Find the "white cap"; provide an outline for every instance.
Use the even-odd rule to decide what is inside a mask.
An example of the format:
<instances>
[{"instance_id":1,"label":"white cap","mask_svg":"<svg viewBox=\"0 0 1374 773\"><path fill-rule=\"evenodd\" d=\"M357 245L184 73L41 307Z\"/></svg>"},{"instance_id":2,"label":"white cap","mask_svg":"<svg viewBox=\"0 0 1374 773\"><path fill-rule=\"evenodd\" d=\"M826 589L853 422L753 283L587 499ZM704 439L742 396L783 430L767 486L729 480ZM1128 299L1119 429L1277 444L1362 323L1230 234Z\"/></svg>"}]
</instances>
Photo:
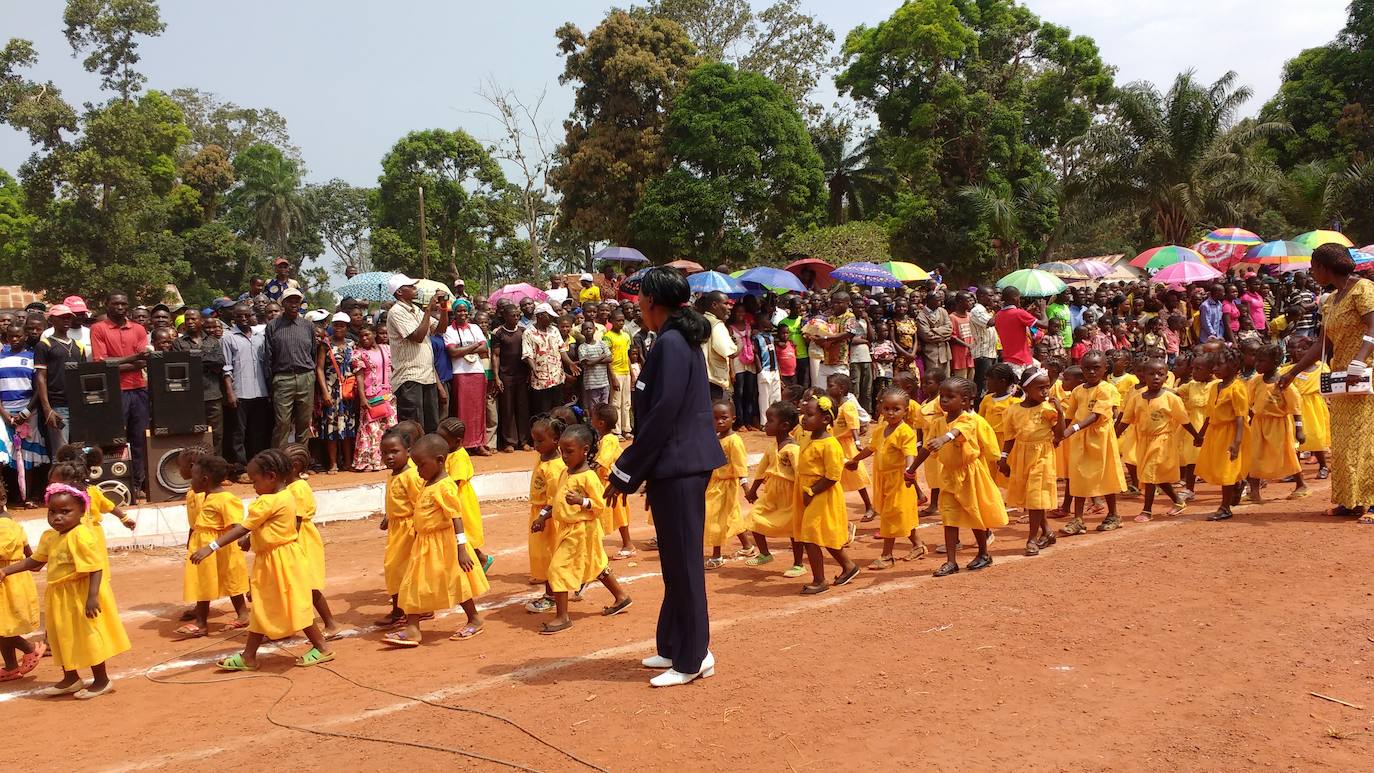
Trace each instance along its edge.
<instances>
[{"instance_id":1,"label":"white cap","mask_svg":"<svg viewBox=\"0 0 1374 773\"><path fill-rule=\"evenodd\" d=\"M331 323L336 323L340 322L345 323L351 323L351 318L349 314L342 312L336 312L330 319Z\"/></svg>"},{"instance_id":2,"label":"white cap","mask_svg":"<svg viewBox=\"0 0 1374 773\"><path fill-rule=\"evenodd\" d=\"M545 313L552 317L557 317L558 315L550 304L546 302L538 303L533 311L536 316L541 313Z\"/></svg>"},{"instance_id":3,"label":"white cap","mask_svg":"<svg viewBox=\"0 0 1374 773\"><path fill-rule=\"evenodd\" d=\"M309 322L320 322L325 320L328 316L328 312L322 309L317 309L307 312L304 316Z\"/></svg>"},{"instance_id":4,"label":"white cap","mask_svg":"<svg viewBox=\"0 0 1374 773\"><path fill-rule=\"evenodd\" d=\"M593 281L593 276L589 273L582 273L580 276L580 281L589 282Z\"/></svg>"},{"instance_id":5,"label":"white cap","mask_svg":"<svg viewBox=\"0 0 1374 773\"><path fill-rule=\"evenodd\" d=\"M298 288L288 288L281 294L280 300L284 301L288 298L294 297L303 299L303 294Z\"/></svg>"},{"instance_id":6,"label":"white cap","mask_svg":"<svg viewBox=\"0 0 1374 773\"><path fill-rule=\"evenodd\" d=\"M407 286L414 285L419 281L409 277L402 273L392 274L387 283L388 292L393 295L401 288Z\"/></svg>"}]
</instances>

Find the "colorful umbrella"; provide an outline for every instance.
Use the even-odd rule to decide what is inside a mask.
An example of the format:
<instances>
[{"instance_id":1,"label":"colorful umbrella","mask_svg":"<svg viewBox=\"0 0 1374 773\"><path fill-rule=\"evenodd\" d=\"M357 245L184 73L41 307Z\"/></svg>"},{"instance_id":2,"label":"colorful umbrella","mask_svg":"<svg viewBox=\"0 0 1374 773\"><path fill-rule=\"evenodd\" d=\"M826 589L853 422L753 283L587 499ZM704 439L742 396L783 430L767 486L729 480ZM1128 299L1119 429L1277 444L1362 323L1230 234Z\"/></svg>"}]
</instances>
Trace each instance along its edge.
<instances>
[{"instance_id":1,"label":"colorful umbrella","mask_svg":"<svg viewBox=\"0 0 1374 773\"><path fill-rule=\"evenodd\" d=\"M688 283L691 291L698 294L717 291L736 297L748 294L748 289L738 280L726 274L713 271L704 271L688 276Z\"/></svg>"},{"instance_id":2,"label":"colorful umbrella","mask_svg":"<svg viewBox=\"0 0 1374 773\"><path fill-rule=\"evenodd\" d=\"M1358 248L1358 251L1371 254L1374 254L1374 244L1371 244Z\"/></svg>"},{"instance_id":3,"label":"colorful umbrella","mask_svg":"<svg viewBox=\"0 0 1374 773\"><path fill-rule=\"evenodd\" d=\"M902 286L902 281L889 272L873 263L860 261L847 264L833 270L830 275L832 279L865 286L873 286L893 288Z\"/></svg>"},{"instance_id":4,"label":"colorful umbrella","mask_svg":"<svg viewBox=\"0 0 1374 773\"><path fill-rule=\"evenodd\" d=\"M1205 259L1198 253L1190 248L1173 245L1166 245L1146 250L1130 261L1130 265L1150 271L1157 270L1169 265L1183 261L1190 261L1198 263L1206 263Z\"/></svg>"},{"instance_id":5,"label":"colorful umbrella","mask_svg":"<svg viewBox=\"0 0 1374 773\"><path fill-rule=\"evenodd\" d=\"M621 283L618 289L622 292L629 295L638 295L640 290L640 284L644 276L650 269L648 268L643 268L626 277Z\"/></svg>"},{"instance_id":6,"label":"colorful umbrella","mask_svg":"<svg viewBox=\"0 0 1374 773\"><path fill-rule=\"evenodd\" d=\"M1343 234L1337 231L1325 230L1317 230L1300 234L1291 240L1313 250L1326 243L1336 243L1349 248L1354 247L1353 242Z\"/></svg>"},{"instance_id":7,"label":"colorful umbrella","mask_svg":"<svg viewBox=\"0 0 1374 773\"><path fill-rule=\"evenodd\" d=\"M1036 265L1037 270L1043 271L1064 280L1081 280L1089 278L1084 274L1075 266L1063 261L1052 261Z\"/></svg>"},{"instance_id":8,"label":"colorful umbrella","mask_svg":"<svg viewBox=\"0 0 1374 773\"><path fill-rule=\"evenodd\" d=\"M648 262L648 258L636 249L629 247L609 246L597 252L593 257L594 261L619 262Z\"/></svg>"},{"instance_id":9,"label":"colorful umbrella","mask_svg":"<svg viewBox=\"0 0 1374 773\"><path fill-rule=\"evenodd\" d=\"M435 280L427 279L421 279L416 282L417 298L420 304L427 304L434 294L441 292L450 298L453 298L453 294L447 285Z\"/></svg>"},{"instance_id":10,"label":"colorful umbrella","mask_svg":"<svg viewBox=\"0 0 1374 773\"><path fill-rule=\"evenodd\" d=\"M684 259L680 259L665 264L666 266L676 268L689 275L705 271L704 267L697 263Z\"/></svg>"},{"instance_id":11,"label":"colorful umbrella","mask_svg":"<svg viewBox=\"0 0 1374 773\"><path fill-rule=\"evenodd\" d=\"M1190 261L1182 261L1160 269L1150 278L1151 282L1163 284L1178 284L1185 285L1197 282L1213 280L1223 276L1222 272L1205 263L1197 263Z\"/></svg>"},{"instance_id":12,"label":"colorful umbrella","mask_svg":"<svg viewBox=\"0 0 1374 773\"><path fill-rule=\"evenodd\" d=\"M369 272L357 275L331 290L341 298L351 298L368 301L384 301L392 299L392 295L387 292L387 284L392 272Z\"/></svg>"},{"instance_id":13,"label":"colorful umbrella","mask_svg":"<svg viewBox=\"0 0 1374 773\"><path fill-rule=\"evenodd\" d=\"M1036 269L1022 269L1009 274L996 282L996 287L1000 290L1009 287L1014 287L1019 290L1024 297L1048 297L1056 295L1064 291L1067 287L1064 282L1050 273Z\"/></svg>"},{"instance_id":14,"label":"colorful umbrella","mask_svg":"<svg viewBox=\"0 0 1374 773\"><path fill-rule=\"evenodd\" d=\"M825 261L811 258L805 258L793 262L785 266L785 270L801 277L801 271L809 269L814 273L815 277L814 285L815 289L825 289L833 285L835 280L831 276L834 266Z\"/></svg>"},{"instance_id":15,"label":"colorful umbrella","mask_svg":"<svg viewBox=\"0 0 1374 773\"><path fill-rule=\"evenodd\" d=\"M1352 248L1350 252L1355 264L1355 271L1365 271L1374 270L1374 250L1362 249L1357 250Z\"/></svg>"},{"instance_id":16,"label":"colorful umbrella","mask_svg":"<svg viewBox=\"0 0 1374 773\"><path fill-rule=\"evenodd\" d=\"M1212 230L1201 241L1213 244L1228 245L1243 245L1247 247L1262 244L1264 240L1255 233L1241 228L1231 227Z\"/></svg>"},{"instance_id":17,"label":"colorful umbrella","mask_svg":"<svg viewBox=\"0 0 1374 773\"><path fill-rule=\"evenodd\" d=\"M1293 270L1310 266L1311 249L1302 244L1292 241L1273 241L1248 249L1242 261L1247 263L1276 266L1281 270Z\"/></svg>"},{"instance_id":18,"label":"colorful umbrella","mask_svg":"<svg viewBox=\"0 0 1374 773\"><path fill-rule=\"evenodd\" d=\"M891 261L877 265L903 282L930 280L930 274L922 268L909 262Z\"/></svg>"},{"instance_id":19,"label":"colorful umbrella","mask_svg":"<svg viewBox=\"0 0 1374 773\"><path fill-rule=\"evenodd\" d=\"M1193 249L1203 256L1210 265L1219 270L1225 271L1240 262L1248 248L1246 244L1236 243L1224 243L1204 240L1193 245Z\"/></svg>"},{"instance_id":20,"label":"colorful umbrella","mask_svg":"<svg viewBox=\"0 0 1374 773\"><path fill-rule=\"evenodd\" d=\"M756 284L778 293L795 292L805 292L806 288L794 274L785 270L769 267L758 267L731 274L742 282Z\"/></svg>"},{"instance_id":21,"label":"colorful umbrella","mask_svg":"<svg viewBox=\"0 0 1374 773\"><path fill-rule=\"evenodd\" d=\"M1114 270L1113 266L1103 261L1084 258L1067 261L1078 273L1091 279L1101 278L1109 274Z\"/></svg>"},{"instance_id":22,"label":"colorful umbrella","mask_svg":"<svg viewBox=\"0 0 1374 773\"><path fill-rule=\"evenodd\" d=\"M489 304L494 307L502 301L507 301L517 304L527 298L540 302L548 300L545 292L527 283L506 284L488 297Z\"/></svg>"}]
</instances>

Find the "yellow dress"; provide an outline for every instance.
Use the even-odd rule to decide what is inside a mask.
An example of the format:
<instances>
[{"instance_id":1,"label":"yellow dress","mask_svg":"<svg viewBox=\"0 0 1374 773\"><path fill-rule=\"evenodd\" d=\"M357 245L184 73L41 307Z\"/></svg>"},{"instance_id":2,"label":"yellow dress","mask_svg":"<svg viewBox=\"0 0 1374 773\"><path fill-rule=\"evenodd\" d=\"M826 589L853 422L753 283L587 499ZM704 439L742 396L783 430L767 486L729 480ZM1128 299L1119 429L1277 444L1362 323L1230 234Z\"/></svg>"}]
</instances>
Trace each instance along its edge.
<instances>
[{"instance_id":1,"label":"yellow dress","mask_svg":"<svg viewBox=\"0 0 1374 773\"><path fill-rule=\"evenodd\" d=\"M468 544L473 550L481 550L485 545L485 536L480 507L476 494L471 484L475 472L469 453L463 448L458 448L446 457L446 472L458 487L464 532L467 534Z\"/></svg>"},{"instance_id":2,"label":"yellow dress","mask_svg":"<svg viewBox=\"0 0 1374 773\"><path fill-rule=\"evenodd\" d=\"M602 487L596 473L589 468L573 475L564 468L554 491L552 504L553 510L552 520L557 522L557 542L548 568L548 582L553 592L574 592L596 579L607 569L609 562L602 543L603 535L597 513L605 506ZM580 504L568 504L565 497L570 492L590 501L590 507L584 509Z\"/></svg>"},{"instance_id":3,"label":"yellow dress","mask_svg":"<svg viewBox=\"0 0 1374 773\"><path fill-rule=\"evenodd\" d=\"M247 592L249 585L246 560L236 541L230 541L223 545L209 558L199 564L192 564L188 557L201 548L216 540L231 527L243 522L243 504L238 496L226 490L205 494L189 491L186 496L186 504L189 532L187 549L188 555L183 574L183 600L190 602L211 601L228 596L237 596Z\"/></svg>"},{"instance_id":4,"label":"yellow dress","mask_svg":"<svg viewBox=\"0 0 1374 773\"><path fill-rule=\"evenodd\" d=\"M539 461L533 470L530 483L530 527L534 524L543 508L552 503L552 498L560 477L566 469L561 457L556 454L551 459ZM546 582L550 561L557 543L558 523L550 517L540 532L529 532L528 545L531 579L540 582Z\"/></svg>"},{"instance_id":5,"label":"yellow dress","mask_svg":"<svg viewBox=\"0 0 1374 773\"><path fill-rule=\"evenodd\" d=\"M416 502L412 519L415 535L412 556L398 594L398 606L409 615L447 610L485 593L489 588L488 580L468 545L458 545L453 520L461 518L461 497L457 482L447 476L424 486ZM459 562L459 550L467 551L473 568L465 572Z\"/></svg>"},{"instance_id":6,"label":"yellow dress","mask_svg":"<svg viewBox=\"0 0 1374 773\"><path fill-rule=\"evenodd\" d=\"M1136 450L1137 432L1133 425L1129 425L1118 437L1118 446L1122 462L1128 465L1135 466L1138 462ZM1124 416L1135 409L1135 403L1141 399L1142 392L1137 389L1133 389L1122 396L1120 415Z\"/></svg>"},{"instance_id":7,"label":"yellow dress","mask_svg":"<svg viewBox=\"0 0 1374 773\"><path fill-rule=\"evenodd\" d=\"M1123 411L1122 420L1135 430L1137 475L1141 484L1174 484L1180 480L1180 464L1177 434L1181 426L1189 421L1189 415L1181 398L1173 392L1162 390L1158 397L1147 400L1143 392L1135 392L1136 396Z\"/></svg>"},{"instance_id":8,"label":"yellow dress","mask_svg":"<svg viewBox=\"0 0 1374 773\"><path fill-rule=\"evenodd\" d=\"M943 526L976 529L991 529L1007 525L1008 519L1002 497L992 477L991 466L1001 456L995 432L985 419L973 412L964 412L952 424L942 420L942 434L958 429L959 435L938 450L942 466L942 483L939 509Z\"/></svg>"},{"instance_id":9,"label":"yellow dress","mask_svg":"<svg viewBox=\"0 0 1374 773\"><path fill-rule=\"evenodd\" d=\"M1074 497L1093 497L1119 493L1125 490L1125 483L1114 425L1114 414L1120 403L1120 394L1115 387L1105 380L1092 387L1083 384L1074 389L1064 410L1068 423L1081 425L1095 414L1099 417L1091 426L1078 430L1060 445L1068 445L1069 469L1069 494Z\"/></svg>"},{"instance_id":10,"label":"yellow dress","mask_svg":"<svg viewBox=\"0 0 1374 773\"><path fill-rule=\"evenodd\" d=\"M793 537L797 519L796 494L797 465L800 448L794 442L779 447L770 444L754 471L754 479L762 481L748 519L748 529L766 537Z\"/></svg>"},{"instance_id":11,"label":"yellow dress","mask_svg":"<svg viewBox=\"0 0 1374 773\"><path fill-rule=\"evenodd\" d=\"M1320 375L1330 371L1325 363L1320 362L1308 370L1297 374L1292 383L1299 399L1303 421L1305 438L1298 451L1325 451L1331 446L1331 424L1329 407L1326 400L1320 392Z\"/></svg>"},{"instance_id":12,"label":"yellow dress","mask_svg":"<svg viewBox=\"0 0 1374 773\"><path fill-rule=\"evenodd\" d=\"M845 462L858 454L857 439L861 428L857 405L854 401L846 399L840 406L830 431L839 443L843 451ZM843 469L840 485L845 491L856 491L867 488L871 481L867 469L861 464L854 470Z\"/></svg>"},{"instance_id":13,"label":"yellow dress","mask_svg":"<svg viewBox=\"0 0 1374 773\"><path fill-rule=\"evenodd\" d=\"M618 437L608 433L600 439L596 456L597 474L603 484L608 484L611 466L617 461L622 452ZM617 498L615 503L604 509L600 514L603 532L609 534L629 525L629 514L627 498Z\"/></svg>"},{"instance_id":14,"label":"yellow dress","mask_svg":"<svg viewBox=\"0 0 1374 773\"><path fill-rule=\"evenodd\" d=\"M879 514L879 537L897 539L906 538L919 523L918 502L914 486L907 485L904 478L908 458L917 455L917 439L915 430L903 421L888 433L885 421L881 421L875 426L871 440L873 451L874 467L872 501L875 509Z\"/></svg>"},{"instance_id":15,"label":"yellow dress","mask_svg":"<svg viewBox=\"0 0 1374 773\"><path fill-rule=\"evenodd\" d=\"M317 511L313 491L305 480L295 480L285 489L293 496L296 506L296 515L300 519L299 530L299 541L306 555L308 574L311 590L324 590L326 577L324 547L321 534L312 521Z\"/></svg>"},{"instance_id":16,"label":"yellow dress","mask_svg":"<svg viewBox=\"0 0 1374 773\"><path fill-rule=\"evenodd\" d=\"M1189 418L1189 422L1195 431L1201 431L1205 420L1208 402L1208 393L1211 382L1204 383L1196 381L1189 381L1178 388L1177 393L1182 401ZM1199 450L1192 437L1180 427L1175 434L1180 464L1184 466L1196 464Z\"/></svg>"},{"instance_id":17,"label":"yellow dress","mask_svg":"<svg viewBox=\"0 0 1374 773\"><path fill-rule=\"evenodd\" d=\"M1055 447L1056 477L1063 480L1068 479L1068 443L1062 443ZM1060 405L1061 410L1066 410L1071 391L1063 387L1062 380L1056 380L1049 393Z\"/></svg>"},{"instance_id":18,"label":"yellow dress","mask_svg":"<svg viewBox=\"0 0 1374 773\"><path fill-rule=\"evenodd\" d=\"M85 611L89 590L90 574L105 569L105 557L99 551L91 526L79 524L64 534L50 529L43 534L33 557L47 566L47 585L44 615L48 640L54 661L64 670L82 669L106 662L112 657L129 650L131 646L121 619L114 595L107 580L102 579L98 592L100 611L94 618L88 618Z\"/></svg>"},{"instance_id":19,"label":"yellow dress","mask_svg":"<svg viewBox=\"0 0 1374 773\"><path fill-rule=\"evenodd\" d=\"M1057 506L1057 450L1054 445L1055 429L1059 414L1047 401L1032 407L1018 404L1008 407L1003 417L1003 431L1014 442L1007 461L1011 471L1005 490L1005 503L1011 506L1034 510L1051 510Z\"/></svg>"},{"instance_id":20,"label":"yellow dress","mask_svg":"<svg viewBox=\"0 0 1374 773\"><path fill-rule=\"evenodd\" d=\"M844 469L845 455L840 443L833 435L812 441L798 456L796 496L801 514L795 534L798 541L835 549L841 548L848 542L848 521L845 509L843 488L837 484L814 496L809 504L804 504L803 494L822 479L839 481Z\"/></svg>"},{"instance_id":21,"label":"yellow dress","mask_svg":"<svg viewBox=\"0 0 1374 773\"><path fill-rule=\"evenodd\" d=\"M1003 429L1004 423L1003 419L1009 407L1018 404L1022 401L1021 397L1010 393L1002 396L996 396L990 393L985 395L980 403L977 411L993 428L997 436L999 453L1009 436ZM995 467L992 474L999 487L1005 488L1010 483Z\"/></svg>"},{"instance_id":22,"label":"yellow dress","mask_svg":"<svg viewBox=\"0 0 1374 773\"><path fill-rule=\"evenodd\" d=\"M0 637L24 636L38 629L39 623L39 608L36 587L32 572L19 572L0 581ZM24 529L10 517L0 517L0 568L25 559L24 550L28 544Z\"/></svg>"},{"instance_id":23,"label":"yellow dress","mask_svg":"<svg viewBox=\"0 0 1374 773\"><path fill-rule=\"evenodd\" d=\"M1266 383L1261 375L1256 375L1248 385L1252 415L1248 439L1249 447L1247 476L1263 480L1280 480L1301 471L1298 459L1294 417L1301 414L1301 403L1293 384L1280 392L1275 384Z\"/></svg>"},{"instance_id":24,"label":"yellow dress","mask_svg":"<svg viewBox=\"0 0 1374 773\"><path fill-rule=\"evenodd\" d=\"M414 509L424 485L412 461L401 474L391 473L386 486L385 504L388 527L383 563L386 591L389 596L397 595L408 568L413 550L415 535L413 521Z\"/></svg>"},{"instance_id":25,"label":"yellow dress","mask_svg":"<svg viewBox=\"0 0 1374 773\"><path fill-rule=\"evenodd\" d=\"M922 405L921 412L923 419L923 435L922 440L926 443L948 430L935 431L936 426L944 427L945 418L939 407L938 397L934 397ZM928 487L933 491L941 488L941 471L942 467L938 454L929 454L924 464L924 472Z\"/></svg>"},{"instance_id":26,"label":"yellow dress","mask_svg":"<svg viewBox=\"0 0 1374 773\"><path fill-rule=\"evenodd\" d=\"M1207 429L1198 456L1195 472L1198 477L1210 483L1222 486L1233 485L1243 478L1246 470L1247 444L1245 440L1245 422L1249 409L1248 391L1245 384L1236 377L1230 384L1223 387L1220 381L1214 381L1208 388ZM1238 457L1234 461L1230 458L1229 449L1234 440L1234 422L1239 417L1242 421L1242 435Z\"/></svg>"},{"instance_id":27,"label":"yellow dress","mask_svg":"<svg viewBox=\"0 0 1374 773\"><path fill-rule=\"evenodd\" d=\"M286 638L314 624L309 560L299 537L295 496L285 489L274 494L260 495L250 504L248 514L242 525L251 531L251 544L254 555L250 576L252 596L249 631L274 639Z\"/></svg>"},{"instance_id":28,"label":"yellow dress","mask_svg":"<svg viewBox=\"0 0 1374 773\"><path fill-rule=\"evenodd\" d=\"M905 418L905 422L915 430L922 430L925 424L925 420L922 411L922 405L917 401L913 399L909 399Z\"/></svg>"},{"instance_id":29,"label":"yellow dress","mask_svg":"<svg viewBox=\"0 0 1374 773\"><path fill-rule=\"evenodd\" d=\"M748 476L747 455L742 438L735 432L719 440L726 459L726 463L714 470L705 493L705 526L703 536L704 547L708 549L723 546L733 537L745 530L740 504L740 480Z\"/></svg>"},{"instance_id":30,"label":"yellow dress","mask_svg":"<svg viewBox=\"0 0 1374 773\"><path fill-rule=\"evenodd\" d=\"M88 486L86 491L90 501L90 505L80 521L90 527L91 533L96 542L98 552L102 557L103 566L108 570L109 565L107 541L103 526L103 515L114 512L115 505L97 486Z\"/></svg>"}]
</instances>

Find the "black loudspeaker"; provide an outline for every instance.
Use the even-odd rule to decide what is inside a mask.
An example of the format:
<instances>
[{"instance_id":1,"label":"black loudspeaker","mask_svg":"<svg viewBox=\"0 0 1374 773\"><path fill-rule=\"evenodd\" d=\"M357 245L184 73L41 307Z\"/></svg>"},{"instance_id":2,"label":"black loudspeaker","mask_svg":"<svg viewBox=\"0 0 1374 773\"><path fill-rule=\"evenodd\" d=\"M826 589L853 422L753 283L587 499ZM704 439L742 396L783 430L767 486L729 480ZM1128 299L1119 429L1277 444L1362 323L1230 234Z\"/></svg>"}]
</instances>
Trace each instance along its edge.
<instances>
[{"instance_id":1,"label":"black loudspeaker","mask_svg":"<svg viewBox=\"0 0 1374 773\"><path fill-rule=\"evenodd\" d=\"M200 352L151 352L148 361L148 378L151 420L150 428L153 435L162 436L200 434L208 429L204 408L202 366Z\"/></svg>"},{"instance_id":2,"label":"black loudspeaker","mask_svg":"<svg viewBox=\"0 0 1374 773\"><path fill-rule=\"evenodd\" d=\"M90 468L90 483L97 488L118 507L127 507L136 503L136 493L133 476L133 464L131 460L117 459L103 462L100 466Z\"/></svg>"},{"instance_id":3,"label":"black loudspeaker","mask_svg":"<svg viewBox=\"0 0 1374 773\"><path fill-rule=\"evenodd\" d=\"M64 384L69 410L69 440L96 446L117 446L127 443L118 366L104 362L79 363L67 362L64 369Z\"/></svg>"},{"instance_id":4,"label":"black loudspeaker","mask_svg":"<svg viewBox=\"0 0 1374 773\"><path fill-rule=\"evenodd\" d=\"M194 445L212 446L213 434L206 430L195 434L155 435L150 431L146 439L147 482L150 502L164 502L183 498L190 488L190 481L182 477L178 469L177 458L183 448Z\"/></svg>"}]
</instances>

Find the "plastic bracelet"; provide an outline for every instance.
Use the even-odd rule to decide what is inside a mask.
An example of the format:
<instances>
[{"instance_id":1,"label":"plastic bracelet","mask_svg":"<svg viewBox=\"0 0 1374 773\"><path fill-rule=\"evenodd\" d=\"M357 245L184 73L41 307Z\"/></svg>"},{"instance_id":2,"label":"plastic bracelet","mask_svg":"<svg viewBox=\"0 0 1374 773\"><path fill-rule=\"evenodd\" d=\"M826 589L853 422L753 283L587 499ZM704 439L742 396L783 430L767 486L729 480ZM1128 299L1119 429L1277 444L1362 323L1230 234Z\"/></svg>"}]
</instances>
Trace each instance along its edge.
<instances>
[{"instance_id":1,"label":"plastic bracelet","mask_svg":"<svg viewBox=\"0 0 1374 773\"><path fill-rule=\"evenodd\" d=\"M218 551L221 547L216 540L212 540L208 546L212 552Z\"/></svg>"},{"instance_id":2,"label":"plastic bracelet","mask_svg":"<svg viewBox=\"0 0 1374 773\"><path fill-rule=\"evenodd\" d=\"M952 431L945 433L944 437L946 441L953 441L956 437L955 433Z\"/></svg>"},{"instance_id":3,"label":"plastic bracelet","mask_svg":"<svg viewBox=\"0 0 1374 773\"><path fill-rule=\"evenodd\" d=\"M468 541L466 533L461 532L456 535L457 544L461 545L465 545Z\"/></svg>"},{"instance_id":4,"label":"plastic bracelet","mask_svg":"<svg viewBox=\"0 0 1374 773\"><path fill-rule=\"evenodd\" d=\"M1078 432L1081 428L1078 423L1073 423L1070 428L1071 432Z\"/></svg>"},{"instance_id":5,"label":"plastic bracelet","mask_svg":"<svg viewBox=\"0 0 1374 773\"><path fill-rule=\"evenodd\" d=\"M590 509L591 501L587 496L582 499L581 506L584 509Z\"/></svg>"},{"instance_id":6,"label":"plastic bracelet","mask_svg":"<svg viewBox=\"0 0 1374 773\"><path fill-rule=\"evenodd\" d=\"M999 458L1003 460L1007 459L1008 457L1008 453L1006 452L1002 452Z\"/></svg>"},{"instance_id":7,"label":"plastic bracelet","mask_svg":"<svg viewBox=\"0 0 1374 773\"><path fill-rule=\"evenodd\" d=\"M1374 345L1374 336L1364 335L1361 339L1366 343Z\"/></svg>"}]
</instances>

